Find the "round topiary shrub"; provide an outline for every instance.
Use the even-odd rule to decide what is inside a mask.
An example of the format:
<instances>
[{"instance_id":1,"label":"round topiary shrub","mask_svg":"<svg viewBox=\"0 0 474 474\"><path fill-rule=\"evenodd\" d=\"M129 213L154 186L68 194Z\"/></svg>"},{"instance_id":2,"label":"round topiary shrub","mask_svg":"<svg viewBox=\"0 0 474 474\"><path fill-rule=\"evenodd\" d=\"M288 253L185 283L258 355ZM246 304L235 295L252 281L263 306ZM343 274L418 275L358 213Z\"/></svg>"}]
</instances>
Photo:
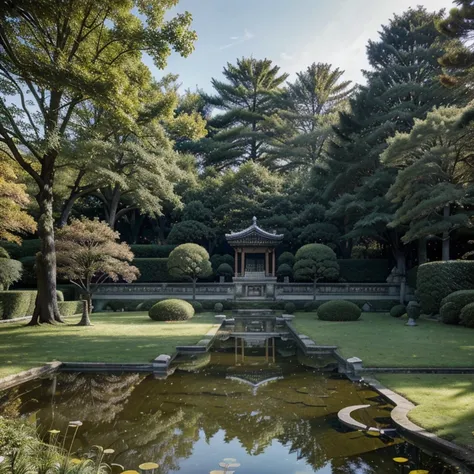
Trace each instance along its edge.
<instances>
[{"instance_id":1,"label":"round topiary shrub","mask_svg":"<svg viewBox=\"0 0 474 474\"><path fill-rule=\"evenodd\" d=\"M224 307L222 303L215 303L214 307L214 311L217 313L219 313L223 311Z\"/></svg>"},{"instance_id":2,"label":"round topiary shrub","mask_svg":"<svg viewBox=\"0 0 474 474\"><path fill-rule=\"evenodd\" d=\"M287 264L282 264L278 267L277 272L277 276L280 277L291 277L293 273L291 266L290 266Z\"/></svg>"},{"instance_id":3,"label":"round topiary shrub","mask_svg":"<svg viewBox=\"0 0 474 474\"><path fill-rule=\"evenodd\" d=\"M293 314L296 310L296 306L295 304L291 302L287 302L284 307L284 310L286 314Z\"/></svg>"},{"instance_id":4,"label":"round topiary shrub","mask_svg":"<svg viewBox=\"0 0 474 474\"><path fill-rule=\"evenodd\" d=\"M461 314L461 323L465 326L469 328L474 328L474 303L469 303L471 304L468 304L462 309Z\"/></svg>"},{"instance_id":5,"label":"round topiary shrub","mask_svg":"<svg viewBox=\"0 0 474 474\"><path fill-rule=\"evenodd\" d=\"M201 313L203 311L203 307L202 303L201 303L197 301L192 301L190 303L194 309L195 313Z\"/></svg>"},{"instance_id":6,"label":"round topiary shrub","mask_svg":"<svg viewBox=\"0 0 474 474\"><path fill-rule=\"evenodd\" d=\"M220 264L215 273L219 276L223 276L229 278L233 277L234 276L234 272L231 266L227 263L224 263Z\"/></svg>"},{"instance_id":7,"label":"round topiary shrub","mask_svg":"<svg viewBox=\"0 0 474 474\"><path fill-rule=\"evenodd\" d=\"M304 305L304 311L307 312L316 312L321 304L321 303L316 301L312 301L310 302L306 302Z\"/></svg>"},{"instance_id":8,"label":"round topiary shrub","mask_svg":"<svg viewBox=\"0 0 474 474\"><path fill-rule=\"evenodd\" d=\"M406 309L405 305L401 304L391 307L390 314L393 317L398 318L402 316L407 312Z\"/></svg>"},{"instance_id":9,"label":"round topiary shrub","mask_svg":"<svg viewBox=\"0 0 474 474\"><path fill-rule=\"evenodd\" d=\"M440 315L442 322L446 324L455 325L459 324L460 318L460 313L462 309L460 310L457 305L453 302L448 302L441 306Z\"/></svg>"},{"instance_id":10,"label":"round topiary shrub","mask_svg":"<svg viewBox=\"0 0 474 474\"><path fill-rule=\"evenodd\" d=\"M156 321L171 321L188 320L194 316L195 311L192 305L186 301L177 299L167 299L159 302L152 306L148 313L150 318Z\"/></svg>"},{"instance_id":11,"label":"round topiary shrub","mask_svg":"<svg viewBox=\"0 0 474 474\"><path fill-rule=\"evenodd\" d=\"M325 321L354 321L360 318L361 313L361 309L355 304L351 302L343 300L333 300L322 304L318 309L317 314L319 319Z\"/></svg>"},{"instance_id":12,"label":"round topiary shrub","mask_svg":"<svg viewBox=\"0 0 474 474\"><path fill-rule=\"evenodd\" d=\"M277 260L278 266L285 265L283 264L290 266L290 268L292 268L295 262L295 257L292 253L288 252L283 252L278 258Z\"/></svg>"}]
</instances>

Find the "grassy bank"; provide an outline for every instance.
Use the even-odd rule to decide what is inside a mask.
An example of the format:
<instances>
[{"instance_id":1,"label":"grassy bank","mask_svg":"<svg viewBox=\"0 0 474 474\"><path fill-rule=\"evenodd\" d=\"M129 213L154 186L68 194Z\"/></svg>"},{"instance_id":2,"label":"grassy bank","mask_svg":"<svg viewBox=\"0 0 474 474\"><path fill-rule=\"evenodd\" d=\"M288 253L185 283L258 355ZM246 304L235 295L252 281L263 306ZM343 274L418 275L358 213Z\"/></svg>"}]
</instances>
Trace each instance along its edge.
<instances>
[{"instance_id":1,"label":"grassy bank","mask_svg":"<svg viewBox=\"0 0 474 474\"><path fill-rule=\"evenodd\" d=\"M351 322L331 322L318 320L315 313L297 313L294 324L298 331L311 337L317 344L326 345L336 345L343 356L348 357L356 356L361 358L366 367L474 367L474 330L458 326L452 326L433 321L420 320L418 327L406 327L404 321L382 313L363 313L359 321Z\"/></svg>"},{"instance_id":2,"label":"grassy bank","mask_svg":"<svg viewBox=\"0 0 474 474\"><path fill-rule=\"evenodd\" d=\"M441 375L427 374L419 375L391 374L376 375L383 384L402 395L417 405L409 414L409 418L415 423L445 439L474 448L474 375Z\"/></svg>"},{"instance_id":3,"label":"grassy bank","mask_svg":"<svg viewBox=\"0 0 474 474\"><path fill-rule=\"evenodd\" d=\"M152 321L145 312L134 312L132 313L100 313L92 315L93 326L89 327L73 326L80 318L69 318L67 324L54 326L27 327L23 324L3 325L0 329L0 377L38 366L53 360L68 361L107 362L149 362L161 354L170 354L174 352L176 345L194 344L214 325L214 316L209 313L198 314L189 321L168 323Z\"/></svg>"}]
</instances>

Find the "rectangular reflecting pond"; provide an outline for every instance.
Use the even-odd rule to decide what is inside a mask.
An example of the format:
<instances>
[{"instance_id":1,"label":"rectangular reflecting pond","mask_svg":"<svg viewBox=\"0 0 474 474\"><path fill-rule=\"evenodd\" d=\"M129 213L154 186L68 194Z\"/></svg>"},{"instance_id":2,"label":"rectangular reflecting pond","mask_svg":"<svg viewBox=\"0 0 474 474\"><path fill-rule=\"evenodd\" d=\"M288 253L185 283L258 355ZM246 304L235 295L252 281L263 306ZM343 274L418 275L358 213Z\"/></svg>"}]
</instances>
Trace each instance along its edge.
<instances>
[{"instance_id":1,"label":"rectangular reflecting pond","mask_svg":"<svg viewBox=\"0 0 474 474\"><path fill-rule=\"evenodd\" d=\"M212 353L209 364L197 372L177 371L166 380L155 379L152 375L128 374L123 375L64 373L48 378L34 381L0 394L0 412L9 416L28 417L44 435L53 427L64 433L70 420L80 420L83 424L74 443L74 451L85 453L95 444L115 450L106 461L121 464L126 469L137 469L142 462L158 462L160 473L209 473L216 471L244 474L270 473L275 474L332 473L383 473L406 474L415 469L426 469L430 472L449 472L443 464L400 438L377 437L343 428L337 418L338 411L346 406L370 404L371 408L357 412L358 421L371 426L388 427L391 407L374 392L363 385L354 384L336 375L326 374L299 365L295 359L277 359L276 364L262 364L262 356L249 354L245 365L235 366L233 353ZM406 457L410 462L403 467L392 460L396 457Z\"/></svg>"}]
</instances>

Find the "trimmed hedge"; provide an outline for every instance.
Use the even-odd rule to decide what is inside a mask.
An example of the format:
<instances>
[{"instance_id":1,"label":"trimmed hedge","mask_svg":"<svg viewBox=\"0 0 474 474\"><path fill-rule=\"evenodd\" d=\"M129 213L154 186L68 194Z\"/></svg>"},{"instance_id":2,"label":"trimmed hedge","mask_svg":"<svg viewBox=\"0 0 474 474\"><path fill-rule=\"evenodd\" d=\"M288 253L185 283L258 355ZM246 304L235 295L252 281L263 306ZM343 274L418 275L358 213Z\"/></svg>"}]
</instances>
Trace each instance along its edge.
<instances>
[{"instance_id":1,"label":"trimmed hedge","mask_svg":"<svg viewBox=\"0 0 474 474\"><path fill-rule=\"evenodd\" d=\"M223 312L224 308L223 304L218 302L219 303L215 303L214 307L214 311L217 313Z\"/></svg>"},{"instance_id":2,"label":"trimmed hedge","mask_svg":"<svg viewBox=\"0 0 474 474\"><path fill-rule=\"evenodd\" d=\"M129 300L123 299L117 300L110 300L105 304L104 309L109 310L116 312L125 311L129 312L132 311L136 311L139 304L140 304L140 300L133 299Z\"/></svg>"},{"instance_id":3,"label":"trimmed hedge","mask_svg":"<svg viewBox=\"0 0 474 474\"><path fill-rule=\"evenodd\" d=\"M83 301L58 301L58 306L61 316L66 317L73 316L77 314L82 314L83 308Z\"/></svg>"},{"instance_id":4,"label":"trimmed hedge","mask_svg":"<svg viewBox=\"0 0 474 474\"><path fill-rule=\"evenodd\" d=\"M171 252L177 245L168 245L146 244L131 244L130 247L136 259L137 258L167 258Z\"/></svg>"},{"instance_id":5,"label":"trimmed hedge","mask_svg":"<svg viewBox=\"0 0 474 474\"><path fill-rule=\"evenodd\" d=\"M311 302L306 302L304 305L304 311L307 312L314 312L324 303L320 301L309 301Z\"/></svg>"},{"instance_id":6,"label":"trimmed hedge","mask_svg":"<svg viewBox=\"0 0 474 474\"><path fill-rule=\"evenodd\" d=\"M155 321L174 321L187 320L193 317L195 312L193 306L186 301L177 299L167 299L169 300L164 300L157 303L149 310L149 317Z\"/></svg>"},{"instance_id":7,"label":"trimmed hedge","mask_svg":"<svg viewBox=\"0 0 474 474\"><path fill-rule=\"evenodd\" d=\"M474 261L460 261L431 262L419 266L417 276L417 295L420 302L423 314L435 314L439 313L443 298L456 291L474 288Z\"/></svg>"},{"instance_id":8,"label":"trimmed hedge","mask_svg":"<svg viewBox=\"0 0 474 474\"><path fill-rule=\"evenodd\" d=\"M459 324L461 316L461 311L466 304L474 303L474 290L461 290L452 293L444 298L441 302L440 314L442 321L446 324Z\"/></svg>"},{"instance_id":9,"label":"trimmed hedge","mask_svg":"<svg viewBox=\"0 0 474 474\"><path fill-rule=\"evenodd\" d=\"M0 244L9 254L12 259L20 260L25 257L35 256L38 251L39 253L41 244L39 239L32 239L28 240L23 240L21 246L15 243L7 242L1 242Z\"/></svg>"},{"instance_id":10,"label":"trimmed hedge","mask_svg":"<svg viewBox=\"0 0 474 474\"><path fill-rule=\"evenodd\" d=\"M22 291L0 291L0 311L2 319L13 319L27 316L28 311L32 298L32 293L36 294L36 292Z\"/></svg>"},{"instance_id":11,"label":"trimmed hedge","mask_svg":"<svg viewBox=\"0 0 474 474\"><path fill-rule=\"evenodd\" d=\"M401 304L399 304L394 306L393 306L390 311L390 314L392 317L399 318L405 314L407 312L406 309L405 305Z\"/></svg>"},{"instance_id":12,"label":"trimmed hedge","mask_svg":"<svg viewBox=\"0 0 474 474\"><path fill-rule=\"evenodd\" d=\"M295 304L291 302L287 302L284 307L284 310L286 314L293 314L296 310L296 306Z\"/></svg>"},{"instance_id":13,"label":"trimmed hedge","mask_svg":"<svg viewBox=\"0 0 474 474\"><path fill-rule=\"evenodd\" d=\"M339 264L340 272L340 278L348 282L363 283L363 282L372 283L384 283L390 273L391 268L388 259L338 259L337 262Z\"/></svg>"},{"instance_id":14,"label":"trimmed hedge","mask_svg":"<svg viewBox=\"0 0 474 474\"><path fill-rule=\"evenodd\" d=\"M474 328L474 303L469 303L471 304L468 304L462 309L461 314L461 320L462 324L469 328Z\"/></svg>"},{"instance_id":15,"label":"trimmed hedge","mask_svg":"<svg viewBox=\"0 0 474 474\"><path fill-rule=\"evenodd\" d=\"M318 309L317 314L319 319L325 321L354 321L360 318L361 313L361 309L355 304L351 302L343 300L332 300L334 301L329 301L321 305Z\"/></svg>"},{"instance_id":16,"label":"trimmed hedge","mask_svg":"<svg viewBox=\"0 0 474 474\"><path fill-rule=\"evenodd\" d=\"M132 263L134 265L140 270L140 276L137 281L142 283L149 282L172 282L183 281L169 275L167 266L168 258L135 258Z\"/></svg>"}]
</instances>

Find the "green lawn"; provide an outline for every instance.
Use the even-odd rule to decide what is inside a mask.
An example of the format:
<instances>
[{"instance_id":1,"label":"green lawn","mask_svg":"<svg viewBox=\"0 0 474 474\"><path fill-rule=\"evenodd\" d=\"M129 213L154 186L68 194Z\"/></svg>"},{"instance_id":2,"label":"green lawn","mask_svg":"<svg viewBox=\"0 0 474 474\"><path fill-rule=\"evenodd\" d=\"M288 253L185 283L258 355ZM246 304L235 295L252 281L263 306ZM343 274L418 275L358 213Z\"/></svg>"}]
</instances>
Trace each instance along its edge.
<instances>
[{"instance_id":1,"label":"green lawn","mask_svg":"<svg viewBox=\"0 0 474 474\"><path fill-rule=\"evenodd\" d=\"M351 322L331 322L318 320L315 313L297 313L294 323L299 332L307 335L320 345L337 345L340 352L346 358L354 356L360 357L365 367L474 367L474 330L465 328L460 326L456 327L433 321L420 320L417 327L405 327L405 320L395 318L383 313L363 313L359 321Z\"/></svg>"},{"instance_id":2,"label":"green lawn","mask_svg":"<svg viewBox=\"0 0 474 474\"><path fill-rule=\"evenodd\" d=\"M145 312L120 313L94 313L91 318L94 325L90 327L73 326L80 318L69 318L67 324L54 326L27 327L23 324L1 325L0 330L0 377L38 366L53 360L99 362L149 362L161 354L172 354L176 346L196 343L214 324L214 316L208 313L196 315L190 321L168 323L152 321Z\"/></svg>"},{"instance_id":3,"label":"green lawn","mask_svg":"<svg viewBox=\"0 0 474 474\"><path fill-rule=\"evenodd\" d=\"M474 448L474 375L442 375L426 374L420 375L385 374L376 376L383 384L404 396L418 406L409 413L409 418L415 423L432 432L449 440Z\"/></svg>"}]
</instances>

